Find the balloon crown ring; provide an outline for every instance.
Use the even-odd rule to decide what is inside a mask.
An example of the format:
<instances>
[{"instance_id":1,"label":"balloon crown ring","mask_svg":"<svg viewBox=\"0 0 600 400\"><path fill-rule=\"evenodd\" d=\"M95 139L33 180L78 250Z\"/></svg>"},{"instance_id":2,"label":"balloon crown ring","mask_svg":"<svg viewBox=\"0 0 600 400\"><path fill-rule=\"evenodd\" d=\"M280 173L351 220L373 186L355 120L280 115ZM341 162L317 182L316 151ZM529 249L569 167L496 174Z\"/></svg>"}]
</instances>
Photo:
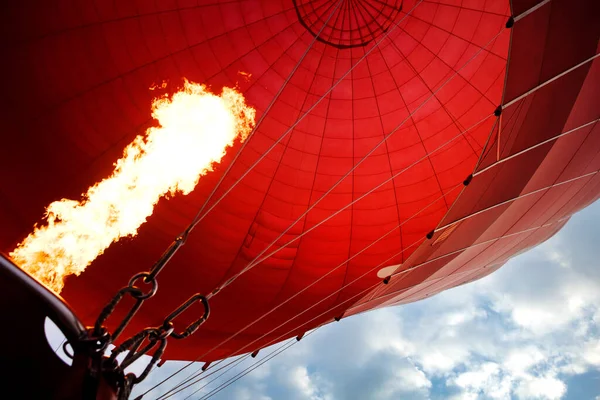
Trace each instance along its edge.
<instances>
[{"instance_id":1,"label":"balloon crown ring","mask_svg":"<svg viewBox=\"0 0 600 400\"><path fill-rule=\"evenodd\" d=\"M398 17L402 9L403 0L293 0L299 22L318 40L324 43L340 49L365 46L386 32L398 22Z\"/></svg>"}]
</instances>

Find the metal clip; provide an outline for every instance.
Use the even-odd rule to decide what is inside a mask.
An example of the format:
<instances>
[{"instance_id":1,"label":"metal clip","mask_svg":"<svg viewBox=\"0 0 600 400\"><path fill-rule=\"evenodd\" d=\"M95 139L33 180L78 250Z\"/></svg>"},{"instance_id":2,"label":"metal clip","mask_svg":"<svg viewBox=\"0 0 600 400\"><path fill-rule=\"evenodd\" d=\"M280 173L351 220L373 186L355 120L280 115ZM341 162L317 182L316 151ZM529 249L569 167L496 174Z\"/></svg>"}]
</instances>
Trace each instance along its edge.
<instances>
[{"instance_id":1,"label":"metal clip","mask_svg":"<svg viewBox=\"0 0 600 400\"><path fill-rule=\"evenodd\" d=\"M135 274L129 281L127 286L122 288L104 308L100 314L94 326L94 334L99 336L103 325L107 319L114 311L118 304L126 294L131 295L136 301L114 332L108 342L113 342L117 338L137 312L145 300L154 296L157 291L158 287L157 281L154 279L148 280L151 285L150 290L146 293L134 284L141 278L145 281L152 276L146 272Z\"/></svg>"},{"instance_id":2,"label":"metal clip","mask_svg":"<svg viewBox=\"0 0 600 400\"><path fill-rule=\"evenodd\" d=\"M199 294L195 294L189 299L165 318L164 324L171 324L173 320L177 317L192 305L198 301L202 302L204 309L204 315L192 323L183 331L180 333L174 332L170 335L177 339L183 339L189 336L195 332L208 318L210 314L210 309L209 304L207 298L203 295Z\"/></svg>"},{"instance_id":3,"label":"metal clip","mask_svg":"<svg viewBox=\"0 0 600 400\"><path fill-rule=\"evenodd\" d=\"M158 328L146 328L130 338L113 350L111 355L108 360L109 363L114 363L118 355L125 351L130 351L120 365L121 370L124 370L140 358L141 356L146 354L155 347L157 347L153 354L152 359L139 377L132 375L131 382L134 384L141 382L149 373L152 368L163 354L167 344L167 338L172 332L172 328L166 331L162 327ZM140 350L141 345L147 339L149 343Z\"/></svg>"},{"instance_id":4,"label":"metal clip","mask_svg":"<svg viewBox=\"0 0 600 400\"><path fill-rule=\"evenodd\" d=\"M150 281L155 279L156 277L162 270L177 252L180 247L184 245L187 239L187 233L184 234L176 238L153 266L150 271L145 281L146 282Z\"/></svg>"}]
</instances>

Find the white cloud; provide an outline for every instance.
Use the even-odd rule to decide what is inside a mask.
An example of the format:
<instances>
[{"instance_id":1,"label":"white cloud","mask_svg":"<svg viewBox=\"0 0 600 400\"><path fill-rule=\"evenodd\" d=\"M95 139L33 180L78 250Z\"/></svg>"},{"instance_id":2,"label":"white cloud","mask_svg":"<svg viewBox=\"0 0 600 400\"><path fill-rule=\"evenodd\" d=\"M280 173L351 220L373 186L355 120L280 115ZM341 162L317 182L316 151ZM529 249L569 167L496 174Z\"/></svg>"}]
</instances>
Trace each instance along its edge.
<instances>
[{"instance_id":1,"label":"white cloud","mask_svg":"<svg viewBox=\"0 0 600 400\"><path fill-rule=\"evenodd\" d=\"M516 392L519 397L523 399L543 399L554 400L562 398L566 391L566 386L564 382L554 377L546 376L548 377L533 377L525 381L517 387Z\"/></svg>"},{"instance_id":2,"label":"white cloud","mask_svg":"<svg viewBox=\"0 0 600 400\"><path fill-rule=\"evenodd\" d=\"M584 346L584 355L583 357L587 363L591 365L600 367L600 339L596 339L589 342Z\"/></svg>"},{"instance_id":3,"label":"white cloud","mask_svg":"<svg viewBox=\"0 0 600 400\"><path fill-rule=\"evenodd\" d=\"M546 252L546 257L547 257L549 261L555 263L561 267L566 268L570 268L572 265L570 258L567 254L557 251L550 249Z\"/></svg>"},{"instance_id":4,"label":"white cloud","mask_svg":"<svg viewBox=\"0 0 600 400\"><path fill-rule=\"evenodd\" d=\"M457 311L449 313L445 318L446 324L451 326L464 324L469 322L476 318L484 318L488 316L485 310L476 308L472 308L465 311Z\"/></svg>"},{"instance_id":5,"label":"white cloud","mask_svg":"<svg viewBox=\"0 0 600 400\"><path fill-rule=\"evenodd\" d=\"M439 374L449 372L459 364L463 363L469 356L468 352L463 348L458 347L454 349L423 349L423 353L415 355L415 356L422 365L424 370L431 374Z\"/></svg>"},{"instance_id":6,"label":"white cloud","mask_svg":"<svg viewBox=\"0 0 600 400\"><path fill-rule=\"evenodd\" d=\"M566 312L560 312L549 310L547 306L521 304L515 301L511 306L512 310L511 315L514 322L518 325L539 334L547 333L563 327L573 320L574 318L573 314Z\"/></svg>"},{"instance_id":7,"label":"white cloud","mask_svg":"<svg viewBox=\"0 0 600 400\"><path fill-rule=\"evenodd\" d=\"M397 369L391 377L376 391L372 393L372 399L382 400L402 398L401 393L427 393L432 384L423 371L420 370L415 367L406 366L402 368Z\"/></svg>"},{"instance_id":8,"label":"white cloud","mask_svg":"<svg viewBox=\"0 0 600 400\"><path fill-rule=\"evenodd\" d=\"M270 397L262 394L257 394L256 391L249 387L240 386L233 389L234 395L233 393L233 397L237 400L274 400Z\"/></svg>"},{"instance_id":9,"label":"white cloud","mask_svg":"<svg viewBox=\"0 0 600 400\"><path fill-rule=\"evenodd\" d=\"M289 371L290 385L293 389L297 390L297 393L301 394L304 399L311 400L322 400L322 397L318 395L318 390L308 373L307 368L303 366L296 366Z\"/></svg>"},{"instance_id":10,"label":"white cloud","mask_svg":"<svg viewBox=\"0 0 600 400\"><path fill-rule=\"evenodd\" d=\"M529 369L543 361L545 358L544 354L536 346L528 346L523 348L516 348L509 351L504 361L504 368L514 376L525 376L529 370Z\"/></svg>"},{"instance_id":11,"label":"white cloud","mask_svg":"<svg viewBox=\"0 0 600 400\"><path fill-rule=\"evenodd\" d=\"M469 398L476 398L481 394L485 394L494 399L502 399L509 398L510 390L510 379L502 377L500 365L492 362L487 362L470 371L462 373L450 381L452 383L459 387L463 390L463 396Z\"/></svg>"}]
</instances>

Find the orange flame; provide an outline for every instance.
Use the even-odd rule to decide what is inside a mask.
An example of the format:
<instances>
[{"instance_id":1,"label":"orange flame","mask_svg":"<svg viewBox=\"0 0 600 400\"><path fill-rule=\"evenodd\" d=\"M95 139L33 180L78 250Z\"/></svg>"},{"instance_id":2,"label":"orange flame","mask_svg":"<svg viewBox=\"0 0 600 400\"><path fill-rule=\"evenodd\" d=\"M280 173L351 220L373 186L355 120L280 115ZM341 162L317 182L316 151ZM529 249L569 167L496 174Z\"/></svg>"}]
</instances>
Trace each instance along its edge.
<instances>
[{"instance_id":1,"label":"orange flame","mask_svg":"<svg viewBox=\"0 0 600 400\"><path fill-rule=\"evenodd\" d=\"M116 162L113 175L90 187L81 201L64 199L50 204L46 212L46 225L35 229L10 255L15 262L57 294L62 290L65 277L72 274L78 275L113 243L126 236L135 236L138 229L152 213L154 206L163 195L180 192L185 195L190 193L203 175L212 170L213 163L218 163L237 137L244 141L254 126L255 110L245 104L245 98L234 89L224 88L220 96L210 93L204 85L191 83L186 80L183 89L172 96L155 99L152 106L152 115L159 123L158 127L149 128L144 136L138 136L125 148L123 157Z\"/></svg>"}]
</instances>

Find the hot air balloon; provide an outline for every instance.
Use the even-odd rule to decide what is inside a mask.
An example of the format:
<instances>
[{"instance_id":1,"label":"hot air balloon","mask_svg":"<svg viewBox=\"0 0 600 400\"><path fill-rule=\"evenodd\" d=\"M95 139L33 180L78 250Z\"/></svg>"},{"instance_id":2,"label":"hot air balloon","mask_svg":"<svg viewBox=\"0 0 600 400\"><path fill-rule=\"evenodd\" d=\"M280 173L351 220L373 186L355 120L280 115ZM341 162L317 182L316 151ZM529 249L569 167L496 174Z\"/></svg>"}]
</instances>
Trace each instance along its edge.
<instances>
[{"instance_id":1,"label":"hot air balloon","mask_svg":"<svg viewBox=\"0 0 600 400\"><path fill-rule=\"evenodd\" d=\"M257 350L331 322L376 308L413 302L491 274L513 256L554 236L572 215L600 196L600 3L593 0L386 0L92 1L48 2L32 0L2 4L2 70L3 82L0 220L0 249L9 255L43 218L46 207L57 199L79 199L91 185L111 175L127 144L157 124L151 113L154 99L172 96L188 81L201 84L214 94L233 87L256 113L246 140L234 140L188 194L162 197L135 235L127 235L106 248L81 274L66 276L60 295L82 322L68 319L66 306L35 283L28 283L36 301L14 282L30 279L3 258L5 303L13 320L40 319L44 312L70 332L84 332L100 320L107 333L116 331L142 293L150 293L114 345L149 327L159 326L175 310L181 311L173 321L175 333L197 323L184 339L170 338L162 359L212 361ZM50 311L23 312L11 298L37 305L51 303ZM147 176L151 180L178 158L178 150ZM128 284L140 291L136 299L126 290ZM68 338L72 344L82 340L72 333Z\"/></svg>"}]
</instances>

